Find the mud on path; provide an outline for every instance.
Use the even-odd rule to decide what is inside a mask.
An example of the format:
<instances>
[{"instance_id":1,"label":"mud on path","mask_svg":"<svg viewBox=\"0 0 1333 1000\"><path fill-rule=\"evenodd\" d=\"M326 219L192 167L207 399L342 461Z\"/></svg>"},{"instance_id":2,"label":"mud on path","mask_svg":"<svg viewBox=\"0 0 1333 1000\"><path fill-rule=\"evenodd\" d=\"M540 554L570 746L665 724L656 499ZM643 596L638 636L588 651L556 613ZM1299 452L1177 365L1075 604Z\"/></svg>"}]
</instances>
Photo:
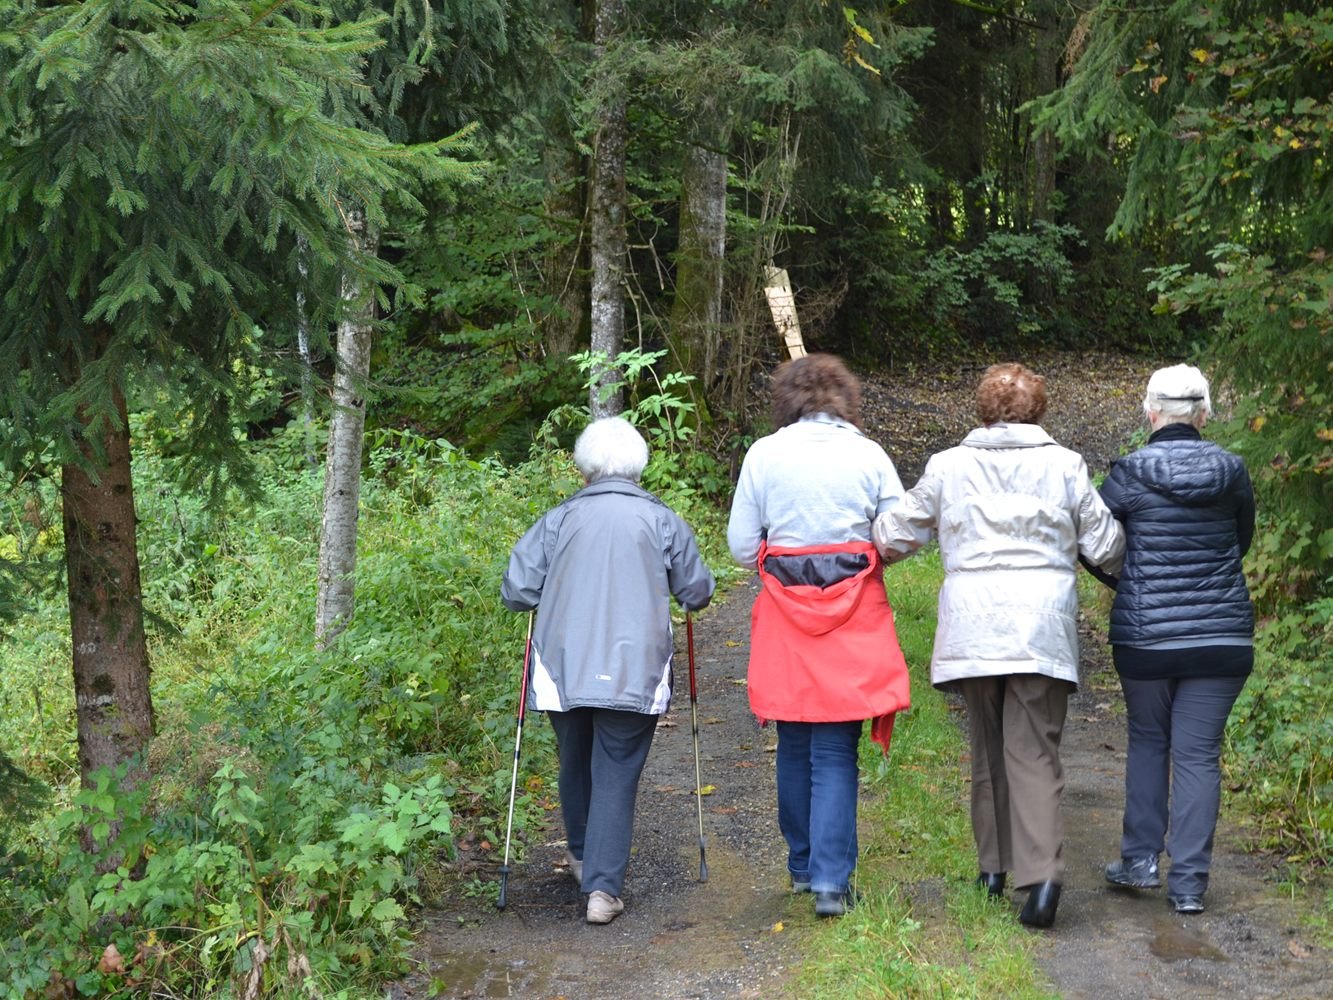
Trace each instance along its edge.
<instances>
[{"instance_id":1,"label":"mud on path","mask_svg":"<svg viewBox=\"0 0 1333 1000\"><path fill-rule=\"evenodd\" d=\"M519 997L531 1000L672 1000L801 996L794 974L813 941L810 898L788 895L784 848L775 819L773 730L760 730L749 713L744 684L753 584L746 583L695 619L703 783L716 789L703 799L709 882L700 885L698 831L683 627L677 635L677 696L671 713L657 733L640 789L624 914L607 927L586 925L582 896L560 863L564 851L558 813L540 830L529 830L526 854L508 879L508 908L500 914L489 899L458 895L423 913L416 952L421 968L391 992L396 999ZM1171 998L1333 998L1333 962L1301 929L1302 906L1277 891L1278 868L1264 857L1246 855L1243 835L1228 819L1225 793L1205 914L1188 918L1171 913L1162 890L1134 892L1106 886L1100 868L1118 853L1124 773L1124 712L1104 637L1084 627L1080 691L1071 703L1062 752L1065 771L1066 877L1056 927L1032 934L1037 959L1053 993L1068 1000L1167 1000ZM1059 442L1083 452L1093 472L1104 470L1139 423L1137 404L1152 363L1084 354L1028 361L1048 378L1051 405L1044 425ZM955 444L973 424L972 393L982 368L974 370L865 378L866 432L884 444L910 487L932 451ZM944 921L941 884L970 878L966 871L906 889L920 922ZM532 713L527 725L546 726L544 715ZM1025 894L1010 893L1015 915Z\"/></svg>"}]
</instances>

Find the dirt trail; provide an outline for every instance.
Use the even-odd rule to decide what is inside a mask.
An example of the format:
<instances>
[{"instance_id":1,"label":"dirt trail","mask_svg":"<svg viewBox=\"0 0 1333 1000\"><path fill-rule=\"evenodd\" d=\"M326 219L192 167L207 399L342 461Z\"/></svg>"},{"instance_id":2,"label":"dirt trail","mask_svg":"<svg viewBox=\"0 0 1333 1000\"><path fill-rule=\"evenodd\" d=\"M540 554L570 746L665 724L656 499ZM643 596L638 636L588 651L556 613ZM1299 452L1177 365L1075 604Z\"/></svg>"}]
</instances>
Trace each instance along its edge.
<instances>
[{"instance_id":1,"label":"dirt trail","mask_svg":"<svg viewBox=\"0 0 1333 1000\"><path fill-rule=\"evenodd\" d=\"M737 588L696 620L703 782L717 790L704 799L709 883L698 884L699 856L689 706L683 682L667 725L659 728L640 789L624 916L604 928L586 925L578 887L557 865L563 853L558 816L542 831L531 831L527 854L510 877L507 910L501 915L488 900L459 896L424 914L417 952L421 970L391 991L396 999L509 997L596 1000L800 997L792 975L810 939L810 898L788 895L783 846L775 818L773 732L758 728L748 710L744 685L753 584ZM1206 913L1188 919L1171 914L1161 890L1138 893L1106 887L1100 869L1118 851L1124 768L1123 703L1102 635L1083 635L1082 689L1071 704L1062 754L1065 766L1066 880L1056 927L1036 934L1039 962L1055 993L1069 1000L1166 1000L1170 998L1333 998L1333 963L1300 930L1301 908L1276 891L1271 865L1240 852L1244 840L1228 823L1225 795ZM1135 404L1152 364L1082 355L1047 359L1033 367L1047 375L1052 407L1044 424L1056 439L1084 453L1093 471L1104 470L1139 422ZM884 443L910 487L930 451L956 443L972 424L972 395L978 371L866 378L866 422L869 435ZM922 922L949 919L937 904L938 883L912 890ZM678 675L685 674L683 627L678 636ZM533 714L528 725L545 726L544 716ZM1024 894L1014 893L1015 914Z\"/></svg>"}]
</instances>

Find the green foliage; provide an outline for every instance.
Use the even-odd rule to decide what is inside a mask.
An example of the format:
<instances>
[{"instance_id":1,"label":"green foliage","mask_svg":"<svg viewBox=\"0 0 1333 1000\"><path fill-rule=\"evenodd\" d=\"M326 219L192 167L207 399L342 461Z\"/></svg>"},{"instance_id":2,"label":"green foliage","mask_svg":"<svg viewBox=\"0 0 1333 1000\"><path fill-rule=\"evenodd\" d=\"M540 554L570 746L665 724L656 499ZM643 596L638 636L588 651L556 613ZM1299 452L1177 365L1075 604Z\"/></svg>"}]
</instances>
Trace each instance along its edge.
<instances>
[{"instance_id":1,"label":"green foliage","mask_svg":"<svg viewBox=\"0 0 1333 1000\"><path fill-rule=\"evenodd\" d=\"M350 123L363 90L362 61L377 46L382 18L372 13L342 23L319 5L277 4L258 17L249 5L229 0L197 4L106 0L55 6L5 0L0 6L0 268L0 351L10 362L0 370L0 391L6 410L0 457L18 469L43 460L83 461L83 442L97 440L100 425L117 421L115 399L137 375L180 401L173 409L200 467L215 475L218 461L237 455L231 435L237 371L290 343L302 301L318 337L343 303L335 282L350 273L363 285L401 282L396 270L362 250L346 230L348 205L361 206L372 229L384 227L390 205L420 209L412 192L421 181L459 183L475 171L443 154L460 146L459 136L415 148L393 144L382 133Z\"/></svg>"},{"instance_id":2,"label":"green foliage","mask_svg":"<svg viewBox=\"0 0 1333 1000\"><path fill-rule=\"evenodd\" d=\"M1328 651L1333 640L1333 598L1324 597L1265 622L1257 635L1257 666L1233 711L1227 729L1227 760L1232 785L1239 791L1265 845L1283 851L1288 859L1306 866L1328 866L1333 860L1333 688L1329 682Z\"/></svg>"},{"instance_id":3,"label":"green foliage","mask_svg":"<svg viewBox=\"0 0 1333 1000\"><path fill-rule=\"evenodd\" d=\"M937 323L960 331L968 341L980 334L990 341L1038 335L1050 322L1041 304L1066 295L1075 277L1064 247L1066 243L1079 241L1076 229L1038 221L1030 232L991 231L979 245L967 251L948 246L925 258L920 274L922 307L929 312Z\"/></svg>"}]
</instances>

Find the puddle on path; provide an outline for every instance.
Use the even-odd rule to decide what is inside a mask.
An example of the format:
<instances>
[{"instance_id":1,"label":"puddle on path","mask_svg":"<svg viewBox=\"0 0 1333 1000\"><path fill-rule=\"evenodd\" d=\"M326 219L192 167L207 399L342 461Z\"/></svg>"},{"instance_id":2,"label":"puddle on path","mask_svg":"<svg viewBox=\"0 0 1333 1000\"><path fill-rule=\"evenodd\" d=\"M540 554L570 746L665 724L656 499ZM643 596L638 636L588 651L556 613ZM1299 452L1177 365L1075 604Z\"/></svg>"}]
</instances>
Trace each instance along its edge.
<instances>
[{"instance_id":1,"label":"puddle on path","mask_svg":"<svg viewBox=\"0 0 1333 1000\"><path fill-rule=\"evenodd\" d=\"M1173 925L1157 927L1155 935L1149 943L1149 950L1156 957L1169 962L1181 961L1191 959L1204 959L1212 961L1225 962L1230 960L1228 956L1213 945L1200 934L1183 927Z\"/></svg>"}]
</instances>

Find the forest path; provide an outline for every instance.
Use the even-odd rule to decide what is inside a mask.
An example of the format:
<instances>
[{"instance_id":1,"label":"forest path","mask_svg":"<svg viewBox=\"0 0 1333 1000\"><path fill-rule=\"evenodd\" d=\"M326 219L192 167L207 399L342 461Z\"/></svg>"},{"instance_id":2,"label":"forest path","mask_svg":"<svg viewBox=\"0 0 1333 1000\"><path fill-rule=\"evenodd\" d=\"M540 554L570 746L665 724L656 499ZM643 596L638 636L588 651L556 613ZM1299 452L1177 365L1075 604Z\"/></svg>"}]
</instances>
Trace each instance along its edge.
<instances>
[{"instance_id":1,"label":"forest path","mask_svg":"<svg viewBox=\"0 0 1333 1000\"><path fill-rule=\"evenodd\" d=\"M703 783L716 788L704 801L709 883L698 883L699 856L684 628L677 632L677 698L666 725L658 729L640 790L624 915L606 927L587 926L577 886L558 865L563 853L558 815L541 831L530 831L526 856L509 877L507 910L500 914L488 898L455 896L424 913L416 952L421 969L392 991L398 1000L510 997L581 1000L738 1000L801 995L792 971L804 959L814 921L808 897L790 897L775 809L773 731L756 727L744 691L753 583L738 586L695 620ZM1066 881L1055 928L1032 934L1040 965L1056 994L1068 1000L1133 1000L1333 997L1333 968L1328 955L1303 938L1300 907L1276 891L1274 868L1264 858L1242 854L1243 838L1228 820L1225 794L1206 913L1186 919L1170 912L1162 890L1135 893L1105 886L1100 867L1118 852L1123 795L1124 705L1104 640L1084 627L1081 670L1084 683L1070 706L1062 753L1067 783L1064 801ZM1058 441L1083 453L1094 473L1105 469L1140 422L1138 402L1153 364L1114 356L1056 355L1029 363L1048 378L1051 406L1044 425ZM973 424L973 392L983 365L964 370L869 376L864 380L867 434L884 444L910 487L932 451L957 443ZM907 888L922 923L949 919L938 904L938 884ZM1009 893L1015 914L1025 894ZM548 725L539 712L527 724Z\"/></svg>"}]
</instances>

